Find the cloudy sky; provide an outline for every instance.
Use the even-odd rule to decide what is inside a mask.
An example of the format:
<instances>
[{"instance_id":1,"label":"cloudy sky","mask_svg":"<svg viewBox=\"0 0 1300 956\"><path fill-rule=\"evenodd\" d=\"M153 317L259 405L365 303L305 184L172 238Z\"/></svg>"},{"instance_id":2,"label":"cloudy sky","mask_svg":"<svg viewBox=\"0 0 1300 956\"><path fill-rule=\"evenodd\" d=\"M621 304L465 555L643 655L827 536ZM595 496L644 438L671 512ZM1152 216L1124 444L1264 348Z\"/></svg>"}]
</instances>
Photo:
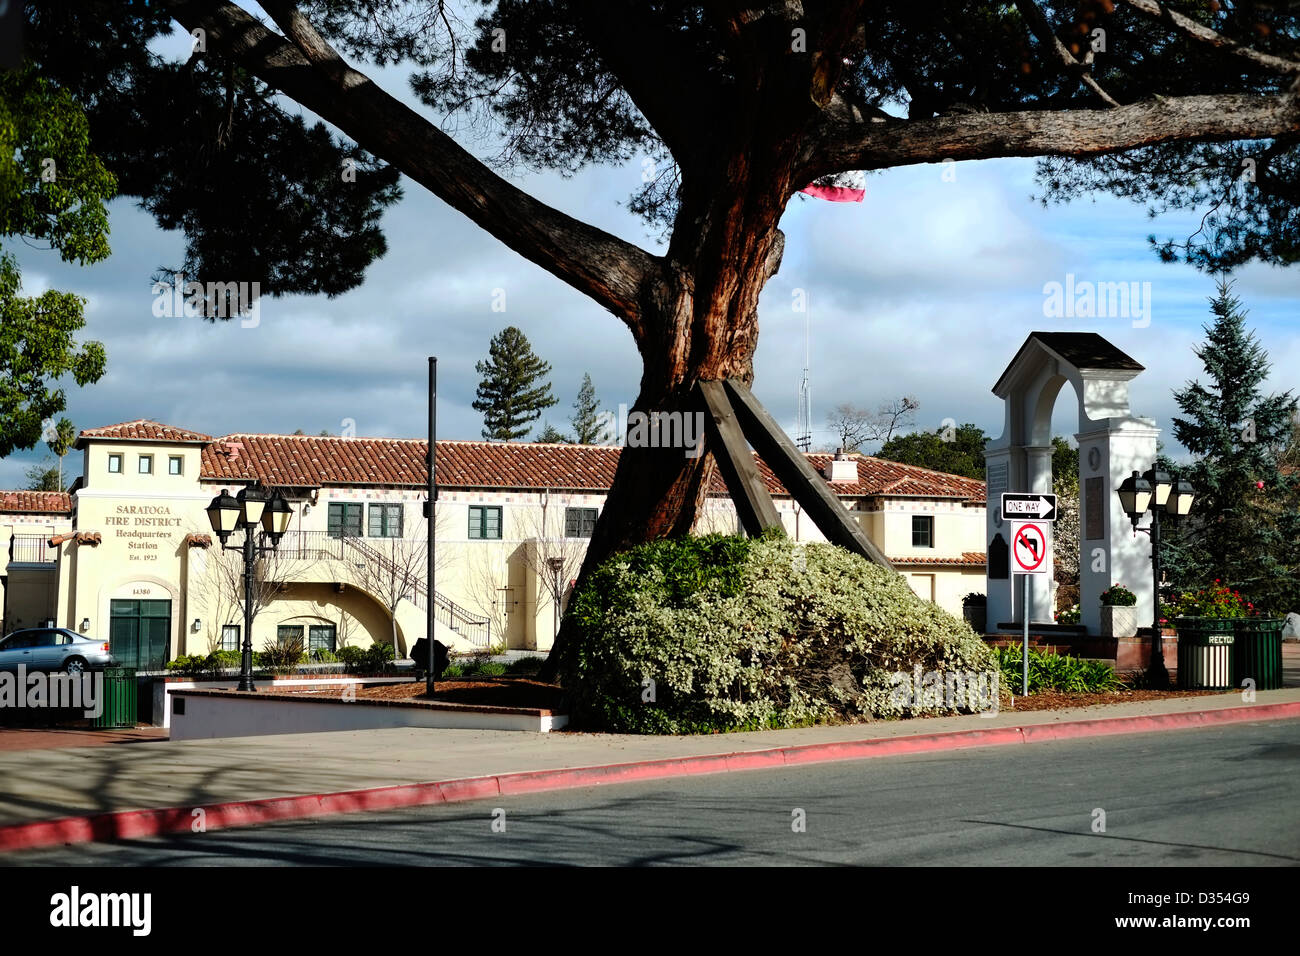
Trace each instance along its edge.
<instances>
[{"instance_id":1,"label":"cloudy sky","mask_svg":"<svg viewBox=\"0 0 1300 956\"><path fill-rule=\"evenodd\" d=\"M939 166L912 167L870 177L861 205L795 198L781 222L787 237L784 265L763 293L755 391L780 422L793 432L804 353L805 319L810 323L813 416L819 443L832 444L825 414L840 401L870 407L907 393L920 399L917 427L934 429L946 419L979 424L995 438L1002 430L1002 409L989 389L1031 330L1097 330L1148 368L1131 386L1135 413L1153 417L1167 434L1175 408L1170 392L1201 372L1191 348L1200 340L1214 281L1187 266L1160 264L1148 247L1147 234L1186 236L1192 219L1148 221L1143 207L1109 199L1045 208L1033 202L1033 162L1012 160ZM263 298L258 326L154 316L150 277L158 267L182 260L182 236L162 231L128 199L112 204L112 258L89 268L66 266L50 253L16 245L28 293L51 287L78 292L88 300L85 336L105 342L109 371L98 384L81 390L69 382L68 415L80 429L145 417L215 435L238 431L338 433L351 418L358 436L419 437L425 428L426 355L439 357L439 432L443 438L479 438L482 418L470 407L477 383L474 363L485 356L490 337L507 324L519 326L550 365L557 404L548 418L563 429L584 372L590 372L603 407L633 402L641 370L632 339L620 322L569 287L507 249L416 184L404 181L405 196L383 219L391 251L370 269L362 286L334 300L313 297ZM1300 270L1251 267L1238 272L1236 289L1273 364L1272 388L1300 390ZM640 159L620 168L590 169L569 180L550 174L524 175L520 184L554 206L655 251L661 248L624 205L641 180ZM1150 325L1139 329L1127 318L1075 319L1045 317L1044 283L1065 281L1068 273L1078 281L1150 283ZM0 488L24 487L24 471L47 456L44 447L0 461ZM1074 434L1073 395L1067 388L1055 409L1058 433ZM506 312L492 311L493 290L505 289ZM402 95L401 74L387 72L381 81ZM807 315L792 309L797 289L807 298ZM80 469L74 454L64 471Z\"/></svg>"}]
</instances>

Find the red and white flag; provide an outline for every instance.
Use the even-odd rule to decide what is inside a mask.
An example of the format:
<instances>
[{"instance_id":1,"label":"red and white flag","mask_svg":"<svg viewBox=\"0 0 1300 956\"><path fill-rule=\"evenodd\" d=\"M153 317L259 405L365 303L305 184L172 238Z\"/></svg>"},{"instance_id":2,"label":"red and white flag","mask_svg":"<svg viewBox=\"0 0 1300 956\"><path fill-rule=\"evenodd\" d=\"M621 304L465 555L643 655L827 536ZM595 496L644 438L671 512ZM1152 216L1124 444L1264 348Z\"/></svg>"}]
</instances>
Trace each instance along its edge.
<instances>
[{"instance_id":1,"label":"red and white flag","mask_svg":"<svg viewBox=\"0 0 1300 956\"><path fill-rule=\"evenodd\" d=\"M833 202L863 202L865 195L865 174L859 170L850 172L834 174L819 179L799 191L821 199Z\"/></svg>"}]
</instances>

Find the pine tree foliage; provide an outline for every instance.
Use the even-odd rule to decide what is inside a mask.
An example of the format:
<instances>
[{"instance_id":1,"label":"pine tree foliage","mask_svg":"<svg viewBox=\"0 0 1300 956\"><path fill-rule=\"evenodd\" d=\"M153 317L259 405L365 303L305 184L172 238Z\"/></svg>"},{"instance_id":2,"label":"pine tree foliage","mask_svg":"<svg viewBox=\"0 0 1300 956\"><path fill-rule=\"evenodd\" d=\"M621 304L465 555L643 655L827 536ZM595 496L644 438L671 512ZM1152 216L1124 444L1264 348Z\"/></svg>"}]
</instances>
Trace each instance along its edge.
<instances>
[{"instance_id":1,"label":"pine tree foliage","mask_svg":"<svg viewBox=\"0 0 1300 956\"><path fill-rule=\"evenodd\" d=\"M522 439L528 435L531 424L539 419L543 411L557 403L545 378L552 367L536 355L524 333L514 326L508 326L490 341L488 360L476 362L476 371L482 376L472 408L484 413L483 437L489 440L509 441Z\"/></svg>"},{"instance_id":2,"label":"pine tree foliage","mask_svg":"<svg viewBox=\"0 0 1300 956\"><path fill-rule=\"evenodd\" d=\"M583 381L574 404L574 414L569 418L573 428L574 440L580 444L601 444L607 440L606 430L599 415L600 405L589 373L584 373Z\"/></svg>"},{"instance_id":3,"label":"pine tree foliage","mask_svg":"<svg viewBox=\"0 0 1300 956\"><path fill-rule=\"evenodd\" d=\"M1300 537L1300 476L1285 467L1285 455L1300 400L1289 391L1266 395L1263 388L1271 368L1266 351L1245 322L1246 314L1228 282L1220 280L1217 295L1210 300L1213 321L1205 327L1205 342L1194 350L1205 368L1206 381L1193 381L1173 394L1183 416L1173 418L1173 435L1192 453L1193 463L1182 475L1193 483L1197 496L1191 519L1171 535L1167 552L1171 580L1179 587L1200 586L1218 579L1240 591L1260 608L1277 612L1300 608L1300 555L1295 546Z\"/></svg>"},{"instance_id":4,"label":"pine tree foliage","mask_svg":"<svg viewBox=\"0 0 1300 956\"><path fill-rule=\"evenodd\" d=\"M544 427L541 433L537 436L536 441L543 443L562 444L572 443L572 439L566 434L562 432L549 422L547 422Z\"/></svg>"}]
</instances>

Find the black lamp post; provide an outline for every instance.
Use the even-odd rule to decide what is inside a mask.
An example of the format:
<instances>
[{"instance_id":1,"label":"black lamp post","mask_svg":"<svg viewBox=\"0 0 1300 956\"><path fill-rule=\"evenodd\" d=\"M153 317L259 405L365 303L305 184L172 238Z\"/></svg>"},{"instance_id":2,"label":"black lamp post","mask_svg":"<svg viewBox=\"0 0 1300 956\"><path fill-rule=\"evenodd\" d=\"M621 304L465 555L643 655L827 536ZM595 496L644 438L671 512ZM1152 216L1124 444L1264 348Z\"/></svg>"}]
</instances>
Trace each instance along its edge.
<instances>
[{"instance_id":1,"label":"black lamp post","mask_svg":"<svg viewBox=\"0 0 1300 956\"><path fill-rule=\"evenodd\" d=\"M1160 593L1161 575L1160 552L1161 511L1176 519L1190 513L1195 494L1190 483L1184 480L1174 481L1168 473L1153 467L1141 475L1135 470L1119 487L1118 492L1124 512L1129 516L1135 530L1142 516L1149 510L1152 516L1150 530L1154 584L1153 597L1153 633L1149 677L1152 685L1158 688L1168 687L1169 679L1164 660L1160 616Z\"/></svg>"},{"instance_id":2,"label":"black lamp post","mask_svg":"<svg viewBox=\"0 0 1300 956\"><path fill-rule=\"evenodd\" d=\"M233 498L226 489L213 499L206 510L212 528L224 550L242 551L244 566L244 620L239 691L253 691L251 633L253 614L255 564L258 556L274 550L287 530L293 511L278 490L269 497L257 487L245 487ZM244 534L242 546L230 547L227 542L231 534L241 528ZM259 524L264 534L272 543L268 546L258 542L254 536Z\"/></svg>"}]
</instances>

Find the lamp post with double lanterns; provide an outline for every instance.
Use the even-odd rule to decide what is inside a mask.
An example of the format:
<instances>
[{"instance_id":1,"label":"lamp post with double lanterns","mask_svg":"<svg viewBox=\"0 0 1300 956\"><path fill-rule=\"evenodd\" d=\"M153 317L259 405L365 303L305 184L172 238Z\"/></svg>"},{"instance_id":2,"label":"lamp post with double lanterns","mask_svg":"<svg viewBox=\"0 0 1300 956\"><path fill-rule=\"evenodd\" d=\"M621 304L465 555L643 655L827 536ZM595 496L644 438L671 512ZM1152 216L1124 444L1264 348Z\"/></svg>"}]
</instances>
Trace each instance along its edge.
<instances>
[{"instance_id":1,"label":"lamp post with double lanterns","mask_svg":"<svg viewBox=\"0 0 1300 956\"><path fill-rule=\"evenodd\" d=\"M253 691L251 630L252 626L256 561L259 556L274 551L289 526L293 511L278 490L268 496L257 487L245 487L232 497L226 488L211 501L206 511L213 530L225 550L242 551L244 566L244 621L239 691ZM243 544L233 548L226 543L235 530L243 530ZM259 524L264 537L271 541L269 546L255 539Z\"/></svg>"},{"instance_id":2,"label":"lamp post with double lanterns","mask_svg":"<svg viewBox=\"0 0 1300 956\"><path fill-rule=\"evenodd\" d=\"M1161 512L1176 520L1189 514L1195 497L1194 489L1189 482L1180 479L1175 481L1169 473L1154 467L1141 474L1135 470L1117 489L1123 509L1130 519L1135 531L1142 516L1150 510L1152 517L1149 533L1151 540L1154 587L1153 594L1153 632L1149 677L1153 687L1164 688L1169 686L1169 677L1164 661L1160 613L1160 596L1161 574L1160 552Z\"/></svg>"}]
</instances>

